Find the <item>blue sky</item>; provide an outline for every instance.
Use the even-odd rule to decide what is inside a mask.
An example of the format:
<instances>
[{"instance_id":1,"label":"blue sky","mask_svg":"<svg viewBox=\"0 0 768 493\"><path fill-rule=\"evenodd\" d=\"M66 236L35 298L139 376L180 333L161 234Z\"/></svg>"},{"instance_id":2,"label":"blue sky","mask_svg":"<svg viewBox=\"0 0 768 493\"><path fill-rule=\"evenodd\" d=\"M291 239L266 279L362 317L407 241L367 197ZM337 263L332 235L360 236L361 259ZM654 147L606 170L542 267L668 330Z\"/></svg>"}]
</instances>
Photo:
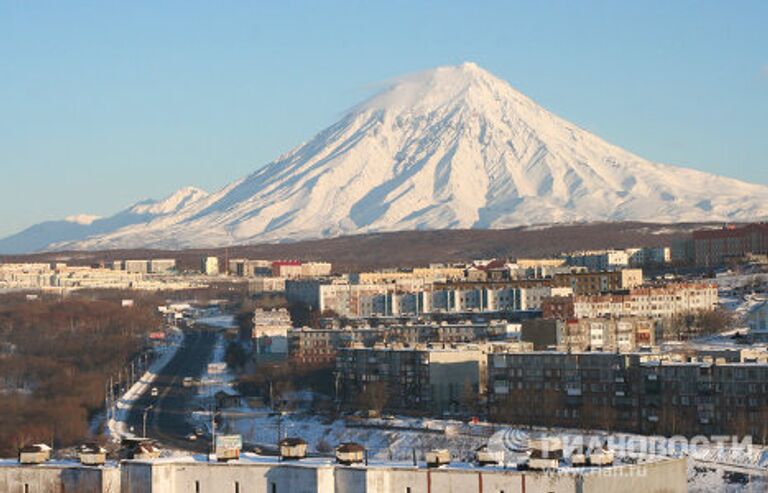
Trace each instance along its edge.
<instances>
[{"instance_id":1,"label":"blue sky","mask_svg":"<svg viewBox=\"0 0 768 493\"><path fill-rule=\"evenodd\" d=\"M768 184L768 2L686 2L682 1L604 2L407 2L306 2L184 1L78 2L10 0L0 3L0 237L36 222L79 213L110 214L144 197L160 198L188 184L212 191L255 170L333 122L348 108L369 94L379 80L431 67L473 60L556 113L646 158Z\"/></svg>"}]
</instances>

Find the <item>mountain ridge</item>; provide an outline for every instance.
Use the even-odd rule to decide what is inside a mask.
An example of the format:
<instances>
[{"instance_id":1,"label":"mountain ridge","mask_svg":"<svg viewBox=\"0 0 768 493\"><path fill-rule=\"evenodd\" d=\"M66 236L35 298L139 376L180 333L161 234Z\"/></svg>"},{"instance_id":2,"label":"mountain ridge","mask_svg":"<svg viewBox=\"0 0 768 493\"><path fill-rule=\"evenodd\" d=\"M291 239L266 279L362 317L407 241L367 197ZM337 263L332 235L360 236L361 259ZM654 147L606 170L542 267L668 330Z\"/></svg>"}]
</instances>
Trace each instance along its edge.
<instances>
[{"instance_id":1,"label":"mountain ridge","mask_svg":"<svg viewBox=\"0 0 768 493\"><path fill-rule=\"evenodd\" d=\"M174 211L85 238L52 242L47 249L95 249L135 247L187 248L261 242L280 242L383 231L470 228L507 228L525 225L624 220L675 222L708 221L747 221L768 218L768 187L642 159L549 112L506 83L471 62L457 66L441 67L394 80L387 88L351 109L337 122L255 172Z\"/></svg>"}]
</instances>

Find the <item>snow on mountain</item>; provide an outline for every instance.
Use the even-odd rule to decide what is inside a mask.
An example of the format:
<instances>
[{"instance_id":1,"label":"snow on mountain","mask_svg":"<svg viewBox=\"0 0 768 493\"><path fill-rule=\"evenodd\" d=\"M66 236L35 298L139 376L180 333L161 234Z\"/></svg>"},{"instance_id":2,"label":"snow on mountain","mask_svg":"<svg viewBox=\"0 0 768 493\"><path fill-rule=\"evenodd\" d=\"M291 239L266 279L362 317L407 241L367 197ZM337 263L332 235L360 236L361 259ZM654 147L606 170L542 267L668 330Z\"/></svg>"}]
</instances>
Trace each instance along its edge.
<instances>
[{"instance_id":1,"label":"snow on mountain","mask_svg":"<svg viewBox=\"0 0 768 493\"><path fill-rule=\"evenodd\" d=\"M458 66L442 67L397 79L384 91L350 110L340 121L317 134L314 138L246 177L209 196L183 204L172 212L110 232L55 244L54 248L100 249L122 247L198 247L311 238L380 231L453 228L493 228L580 221L646 220L656 222L755 220L768 217L768 187L683 168L649 162L607 142L545 110L505 82L470 62Z\"/></svg>"},{"instance_id":2,"label":"snow on mountain","mask_svg":"<svg viewBox=\"0 0 768 493\"><path fill-rule=\"evenodd\" d=\"M101 218L101 217L97 215L85 214L78 214L76 215L71 215L66 217L65 221L78 224L84 225L88 225Z\"/></svg>"},{"instance_id":3,"label":"snow on mountain","mask_svg":"<svg viewBox=\"0 0 768 493\"><path fill-rule=\"evenodd\" d=\"M180 190L160 201L149 199L144 200L108 218L87 214L72 215L58 221L47 221L30 227L18 233L0 240L0 253L25 253L43 250L54 244L61 242L66 243L81 241L96 235L103 235L111 233L127 226L145 224L164 215L174 214L195 202L208 196L206 192L192 187L188 187Z\"/></svg>"}]
</instances>

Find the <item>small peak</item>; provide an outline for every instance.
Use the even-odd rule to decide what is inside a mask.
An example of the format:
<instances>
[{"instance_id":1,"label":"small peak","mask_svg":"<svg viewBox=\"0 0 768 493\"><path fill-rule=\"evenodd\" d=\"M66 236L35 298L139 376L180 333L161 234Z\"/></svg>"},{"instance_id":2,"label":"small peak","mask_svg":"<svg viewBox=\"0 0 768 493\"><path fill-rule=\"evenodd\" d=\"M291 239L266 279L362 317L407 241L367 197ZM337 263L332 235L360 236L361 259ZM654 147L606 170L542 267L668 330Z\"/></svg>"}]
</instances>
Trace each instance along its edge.
<instances>
[{"instance_id":1,"label":"small peak","mask_svg":"<svg viewBox=\"0 0 768 493\"><path fill-rule=\"evenodd\" d=\"M196 187L192 186L187 186L180 189L171 196L183 195L202 194L206 194L208 193Z\"/></svg>"},{"instance_id":2,"label":"small peak","mask_svg":"<svg viewBox=\"0 0 768 493\"><path fill-rule=\"evenodd\" d=\"M78 214L76 215L71 215L66 217L65 221L78 224L84 225L88 225L92 224L92 223L97 220L102 218L98 215L84 214Z\"/></svg>"},{"instance_id":3,"label":"small peak","mask_svg":"<svg viewBox=\"0 0 768 493\"><path fill-rule=\"evenodd\" d=\"M468 61L466 61L459 65L459 67L461 70L469 72L474 71L482 71L482 70L476 63Z\"/></svg>"}]
</instances>

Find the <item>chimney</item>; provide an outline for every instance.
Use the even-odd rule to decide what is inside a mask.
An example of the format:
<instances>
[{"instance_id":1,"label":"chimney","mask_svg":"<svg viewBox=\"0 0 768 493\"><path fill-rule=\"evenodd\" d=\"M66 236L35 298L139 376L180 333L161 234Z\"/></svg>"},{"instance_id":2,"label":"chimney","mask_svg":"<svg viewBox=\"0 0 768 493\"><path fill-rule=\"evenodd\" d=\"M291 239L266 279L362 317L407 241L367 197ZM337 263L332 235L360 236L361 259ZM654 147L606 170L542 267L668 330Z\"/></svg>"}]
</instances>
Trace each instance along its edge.
<instances>
[{"instance_id":1,"label":"chimney","mask_svg":"<svg viewBox=\"0 0 768 493\"><path fill-rule=\"evenodd\" d=\"M362 445L350 442L346 442L339 445L336 449L336 459L339 464L349 465L362 463L365 459L366 451Z\"/></svg>"},{"instance_id":2,"label":"chimney","mask_svg":"<svg viewBox=\"0 0 768 493\"><path fill-rule=\"evenodd\" d=\"M300 438L292 437L283 438L279 443L280 460L299 460L306 457L307 446L307 442Z\"/></svg>"}]
</instances>

